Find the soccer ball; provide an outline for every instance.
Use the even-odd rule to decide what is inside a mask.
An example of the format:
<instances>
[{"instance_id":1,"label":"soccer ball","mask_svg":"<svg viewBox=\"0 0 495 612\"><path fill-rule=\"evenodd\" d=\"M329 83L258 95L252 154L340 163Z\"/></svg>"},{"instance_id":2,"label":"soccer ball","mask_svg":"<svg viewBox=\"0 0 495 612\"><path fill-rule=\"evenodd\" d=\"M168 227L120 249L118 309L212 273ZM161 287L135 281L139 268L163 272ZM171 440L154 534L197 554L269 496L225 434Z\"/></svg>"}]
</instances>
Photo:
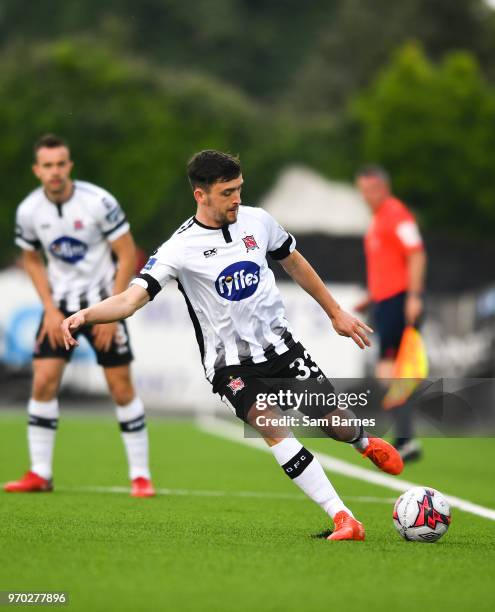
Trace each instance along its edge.
<instances>
[{"instance_id":1,"label":"soccer ball","mask_svg":"<svg viewBox=\"0 0 495 612\"><path fill-rule=\"evenodd\" d=\"M443 496L435 489L424 487L415 487L402 494L395 503L393 514L393 523L400 535L407 540L426 542L435 542L445 534L451 522L450 506Z\"/></svg>"}]
</instances>

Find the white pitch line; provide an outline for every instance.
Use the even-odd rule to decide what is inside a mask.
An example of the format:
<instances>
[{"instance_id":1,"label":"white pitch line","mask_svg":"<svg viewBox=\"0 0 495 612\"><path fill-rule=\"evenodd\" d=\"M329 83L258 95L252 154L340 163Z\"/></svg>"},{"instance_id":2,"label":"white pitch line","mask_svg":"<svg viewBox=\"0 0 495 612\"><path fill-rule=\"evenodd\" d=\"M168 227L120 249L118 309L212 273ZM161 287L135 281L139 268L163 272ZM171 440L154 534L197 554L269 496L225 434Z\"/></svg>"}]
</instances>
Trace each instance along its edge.
<instances>
[{"instance_id":1,"label":"white pitch line","mask_svg":"<svg viewBox=\"0 0 495 612\"><path fill-rule=\"evenodd\" d=\"M388 488L402 493L407 489L421 485L379 472L373 471L330 456L320 452L311 451L325 469L332 472ZM268 447L260 438L243 438L243 427L214 417L198 417L197 422L198 427L207 433L256 448L266 452L271 452ZM452 495L443 494L451 506L478 516L495 521L495 510L490 508L479 505Z\"/></svg>"},{"instance_id":2,"label":"white pitch line","mask_svg":"<svg viewBox=\"0 0 495 612\"><path fill-rule=\"evenodd\" d=\"M164 496L187 496L210 497L228 497L251 498L274 499L302 501L307 501L303 495L285 493L254 491L235 491L213 490L181 489L158 488L156 491L157 495ZM130 494L130 488L122 486L83 486L65 487L56 486L54 490L63 492L94 493ZM390 504L396 500L390 498L367 496L349 496L344 498L350 501L367 503Z\"/></svg>"}]
</instances>

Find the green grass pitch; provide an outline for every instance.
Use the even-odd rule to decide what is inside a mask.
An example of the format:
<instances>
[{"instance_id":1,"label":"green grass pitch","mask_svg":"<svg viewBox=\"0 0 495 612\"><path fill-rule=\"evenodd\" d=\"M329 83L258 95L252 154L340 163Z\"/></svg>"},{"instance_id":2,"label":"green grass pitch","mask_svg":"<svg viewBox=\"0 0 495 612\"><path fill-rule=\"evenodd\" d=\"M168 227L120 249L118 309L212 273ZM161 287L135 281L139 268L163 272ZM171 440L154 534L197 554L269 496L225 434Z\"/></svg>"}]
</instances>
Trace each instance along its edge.
<instances>
[{"instance_id":1,"label":"green grass pitch","mask_svg":"<svg viewBox=\"0 0 495 612\"><path fill-rule=\"evenodd\" d=\"M171 490L152 499L131 499L126 493L97 491L91 488L128 486L123 449L115 420L110 416L62 414L55 455L55 492L50 494L18 495L0 493L0 591L68 591L71 610L253 611L420 610L494 610L495 522L454 509L451 529L437 544L408 543L401 540L391 524L392 502L397 493L375 485L332 474L330 479L367 529L366 542L330 542L312 537L330 526L324 514L288 480L269 454L205 433L192 422L149 419L152 465L156 487ZM460 440L424 440L425 460L405 469L404 478L489 507L495 508L495 439ZM0 415L0 483L19 476L27 467L24 414L6 411ZM325 440L310 440L309 446L363 466L367 464L352 448ZM364 496L379 498L371 502L357 499Z\"/></svg>"}]
</instances>

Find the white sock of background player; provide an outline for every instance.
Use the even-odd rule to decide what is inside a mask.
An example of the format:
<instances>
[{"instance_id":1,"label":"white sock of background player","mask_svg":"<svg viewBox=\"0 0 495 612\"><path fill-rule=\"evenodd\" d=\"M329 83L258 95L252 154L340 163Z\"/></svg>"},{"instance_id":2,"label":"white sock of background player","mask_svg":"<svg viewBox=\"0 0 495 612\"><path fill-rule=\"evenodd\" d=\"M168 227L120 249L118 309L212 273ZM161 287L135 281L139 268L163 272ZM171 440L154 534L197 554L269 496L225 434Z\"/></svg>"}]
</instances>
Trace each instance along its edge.
<instances>
[{"instance_id":1,"label":"white sock of background player","mask_svg":"<svg viewBox=\"0 0 495 612\"><path fill-rule=\"evenodd\" d=\"M52 479L52 468L53 452L56 432L58 425L59 410L58 399L54 399L49 401L38 401L32 398L28 402L28 443L31 465L31 470L43 478L48 479Z\"/></svg>"},{"instance_id":2,"label":"white sock of background player","mask_svg":"<svg viewBox=\"0 0 495 612\"><path fill-rule=\"evenodd\" d=\"M148 434L146 426L144 409L142 401L139 397L135 397L130 403L124 406L116 406L116 412L119 423L128 461L129 469L129 476L131 480L140 477L150 479Z\"/></svg>"}]
</instances>

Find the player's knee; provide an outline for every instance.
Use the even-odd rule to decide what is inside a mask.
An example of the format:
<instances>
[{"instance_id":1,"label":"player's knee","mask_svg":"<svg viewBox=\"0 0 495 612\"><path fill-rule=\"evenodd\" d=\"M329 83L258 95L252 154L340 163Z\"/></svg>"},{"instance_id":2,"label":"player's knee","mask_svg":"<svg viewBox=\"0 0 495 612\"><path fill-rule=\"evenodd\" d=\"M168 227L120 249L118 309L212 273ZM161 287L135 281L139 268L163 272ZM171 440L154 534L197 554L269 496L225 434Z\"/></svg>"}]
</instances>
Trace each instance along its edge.
<instances>
[{"instance_id":1,"label":"player's knee","mask_svg":"<svg viewBox=\"0 0 495 612\"><path fill-rule=\"evenodd\" d=\"M109 387L110 393L115 403L120 406L124 406L128 404L133 400L135 396L135 392L133 386L131 382L127 380L117 380L109 382Z\"/></svg>"},{"instance_id":2,"label":"player's knee","mask_svg":"<svg viewBox=\"0 0 495 612\"><path fill-rule=\"evenodd\" d=\"M258 408L256 404L253 404L247 413L246 418L247 423L260 433L266 441L270 444L269 440L280 440L286 438L289 434L289 430L281 419L282 415L280 409L276 408Z\"/></svg>"},{"instance_id":3,"label":"player's knee","mask_svg":"<svg viewBox=\"0 0 495 612\"><path fill-rule=\"evenodd\" d=\"M36 372L33 377L32 394L33 398L38 401L49 401L55 398L58 392L58 386L59 382L58 377L46 372Z\"/></svg>"}]
</instances>

